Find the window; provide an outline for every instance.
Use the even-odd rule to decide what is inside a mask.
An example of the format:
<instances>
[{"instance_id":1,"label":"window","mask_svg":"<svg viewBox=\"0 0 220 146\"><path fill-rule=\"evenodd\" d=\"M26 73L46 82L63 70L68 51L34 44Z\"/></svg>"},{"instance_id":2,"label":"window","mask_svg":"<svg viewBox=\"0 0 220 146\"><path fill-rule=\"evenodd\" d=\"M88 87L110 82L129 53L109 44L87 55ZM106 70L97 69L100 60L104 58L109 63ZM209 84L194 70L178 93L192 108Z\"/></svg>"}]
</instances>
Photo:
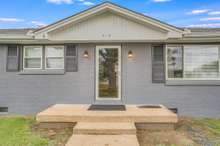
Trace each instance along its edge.
<instances>
[{"instance_id":1,"label":"window","mask_svg":"<svg viewBox=\"0 0 220 146\"><path fill-rule=\"evenodd\" d=\"M45 68L48 69L64 69L64 46L46 46L45 49Z\"/></svg>"},{"instance_id":2,"label":"window","mask_svg":"<svg viewBox=\"0 0 220 146\"><path fill-rule=\"evenodd\" d=\"M56 69L64 69L64 46L60 45L49 45L47 46L24 46L23 55L23 68L26 69L39 69L43 70Z\"/></svg>"},{"instance_id":3,"label":"window","mask_svg":"<svg viewBox=\"0 0 220 146\"><path fill-rule=\"evenodd\" d=\"M177 78L182 79L199 79L197 80L206 79L220 79L220 70L219 66L220 57L219 46L217 45L184 45L183 47L181 46L168 46L167 49L167 75L168 79L173 79Z\"/></svg>"},{"instance_id":4,"label":"window","mask_svg":"<svg viewBox=\"0 0 220 146\"><path fill-rule=\"evenodd\" d=\"M41 69L42 67L42 53L43 47L41 46L24 46L24 52L23 57L24 55L23 65L24 69Z\"/></svg>"}]
</instances>

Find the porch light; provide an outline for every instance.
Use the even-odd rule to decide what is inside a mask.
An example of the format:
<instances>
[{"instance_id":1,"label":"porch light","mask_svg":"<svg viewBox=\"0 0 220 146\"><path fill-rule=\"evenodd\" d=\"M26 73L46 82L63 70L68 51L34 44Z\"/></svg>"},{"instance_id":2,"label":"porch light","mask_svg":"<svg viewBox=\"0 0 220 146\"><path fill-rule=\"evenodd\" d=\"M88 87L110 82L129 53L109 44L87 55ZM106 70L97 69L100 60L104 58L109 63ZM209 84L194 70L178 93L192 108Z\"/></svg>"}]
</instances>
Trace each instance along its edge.
<instances>
[{"instance_id":1,"label":"porch light","mask_svg":"<svg viewBox=\"0 0 220 146\"><path fill-rule=\"evenodd\" d=\"M85 52L84 50L84 56L83 54L84 58L88 58L89 56L87 49Z\"/></svg>"},{"instance_id":2,"label":"porch light","mask_svg":"<svg viewBox=\"0 0 220 146\"><path fill-rule=\"evenodd\" d=\"M133 53L130 49L128 53L128 58L133 58Z\"/></svg>"}]
</instances>

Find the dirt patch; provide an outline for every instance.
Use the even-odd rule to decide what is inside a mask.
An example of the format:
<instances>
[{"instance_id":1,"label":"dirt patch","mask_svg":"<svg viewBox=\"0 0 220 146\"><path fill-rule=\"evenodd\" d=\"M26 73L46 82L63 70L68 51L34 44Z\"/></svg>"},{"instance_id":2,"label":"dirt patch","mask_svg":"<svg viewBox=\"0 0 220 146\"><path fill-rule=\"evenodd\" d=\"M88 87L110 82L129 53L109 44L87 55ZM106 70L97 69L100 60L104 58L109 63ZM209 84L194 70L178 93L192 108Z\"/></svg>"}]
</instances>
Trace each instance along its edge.
<instances>
[{"instance_id":1,"label":"dirt patch","mask_svg":"<svg viewBox=\"0 0 220 146\"><path fill-rule=\"evenodd\" d=\"M31 125L31 128L33 132L39 134L43 137L47 138L53 142L53 146L65 146L65 145L68 140L72 135L73 131L73 128L67 128L69 127L65 128L42 128L42 126L38 124L35 123Z\"/></svg>"},{"instance_id":2,"label":"dirt patch","mask_svg":"<svg viewBox=\"0 0 220 146\"><path fill-rule=\"evenodd\" d=\"M220 146L220 120L212 119L202 119L184 118L180 118L175 130L160 131L152 130L138 130L137 135L140 145L141 146ZM53 142L53 146L65 146L66 143L71 136L73 131L73 127L60 128L63 126L57 128L47 127L43 127L38 124L34 123L33 123L31 127L32 131L35 133L39 134L44 137L47 138Z\"/></svg>"},{"instance_id":3,"label":"dirt patch","mask_svg":"<svg viewBox=\"0 0 220 146\"><path fill-rule=\"evenodd\" d=\"M220 133L216 133L215 131L215 127L212 126L218 126L216 125L210 125L208 124L214 120L212 119L200 119L184 118L180 118L178 123L176 131L179 132L183 132L187 133L188 137L194 141L198 144L202 146L219 146L220 144ZM219 123L215 123L217 124L220 123L220 120L215 120Z\"/></svg>"},{"instance_id":4,"label":"dirt patch","mask_svg":"<svg viewBox=\"0 0 220 146\"><path fill-rule=\"evenodd\" d=\"M140 142L140 146L220 146L220 135L217 130L217 133L215 125L216 126L219 122L220 124L220 120L216 120L217 124L215 123L214 125L208 123L212 123L213 119L200 119L184 118L180 118L175 130L163 131L156 131L150 130L152 131L146 130L138 130L138 134L137 134L139 142Z\"/></svg>"},{"instance_id":5,"label":"dirt patch","mask_svg":"<svg viewBox=\"0 0 220 146\"><path fill-rule=\"evenodd\" d=\"M174 131L155 131L143 130L139 130L138 133L138 138L140 145L141 146L198 146L194 141L189 138L188 137L184 132L179 132L172 130Z\"/></svg>"}]
</instances>

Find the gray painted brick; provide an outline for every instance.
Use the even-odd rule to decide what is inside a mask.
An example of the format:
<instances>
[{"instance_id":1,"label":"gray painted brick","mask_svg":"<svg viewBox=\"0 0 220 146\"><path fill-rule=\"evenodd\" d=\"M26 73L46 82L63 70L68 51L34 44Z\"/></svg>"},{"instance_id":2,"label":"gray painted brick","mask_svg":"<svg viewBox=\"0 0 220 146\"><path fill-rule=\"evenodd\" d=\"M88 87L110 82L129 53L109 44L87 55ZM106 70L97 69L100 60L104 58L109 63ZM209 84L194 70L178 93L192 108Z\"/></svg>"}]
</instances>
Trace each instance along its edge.
<instances>
[{"instance_id":1,"label":"gray painted brick","mask_svg":"<svg viewBox=\"0 0 220 146\"><path fill-rule=\"evenodd\" d=\"M38 112L43 110L51 105L59 103L62 104L89 104L94 102L95 97L95 80L94 51L95 45L91 44L79 44L78 57L79 61L78 68L78 72L69 72L64 75L19 75L18 73L10 72L6 72L6 46L0 45L0 106L9 106L9 114L30 115L36 114ZM128 104L163 104L170 107L176 107L179 109L180 115L189 116L220 117L220 86L168 86L164 84L152 84L151 49L150 45L141 43L139 44L133 44L129 43L122 45L122 93L123 103ZM134 54L134 58L130 59L127 57L128 51L131 49ZM83 54L86 49L89 53L89 58L83 58Z\"/></svg>"}]
</instances>

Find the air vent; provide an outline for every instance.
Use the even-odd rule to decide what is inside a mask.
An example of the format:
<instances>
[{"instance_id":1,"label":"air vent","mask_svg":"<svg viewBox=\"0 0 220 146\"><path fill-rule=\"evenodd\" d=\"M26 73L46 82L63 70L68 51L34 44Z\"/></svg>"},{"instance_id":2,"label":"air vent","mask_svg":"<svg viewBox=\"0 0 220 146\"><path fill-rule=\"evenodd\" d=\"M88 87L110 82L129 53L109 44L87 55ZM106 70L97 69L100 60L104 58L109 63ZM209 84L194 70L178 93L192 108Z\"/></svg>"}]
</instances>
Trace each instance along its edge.
<instances>
[{"instance_id":1,"label":"air vent","mask_svg":"<svg viewBox=\"0 0 220 146\"><path fill-rule=\"evenodd\" d=\"M0 114L4 113L8 113L8 107L0 107Z\"/></svg>"}]
</instances>

